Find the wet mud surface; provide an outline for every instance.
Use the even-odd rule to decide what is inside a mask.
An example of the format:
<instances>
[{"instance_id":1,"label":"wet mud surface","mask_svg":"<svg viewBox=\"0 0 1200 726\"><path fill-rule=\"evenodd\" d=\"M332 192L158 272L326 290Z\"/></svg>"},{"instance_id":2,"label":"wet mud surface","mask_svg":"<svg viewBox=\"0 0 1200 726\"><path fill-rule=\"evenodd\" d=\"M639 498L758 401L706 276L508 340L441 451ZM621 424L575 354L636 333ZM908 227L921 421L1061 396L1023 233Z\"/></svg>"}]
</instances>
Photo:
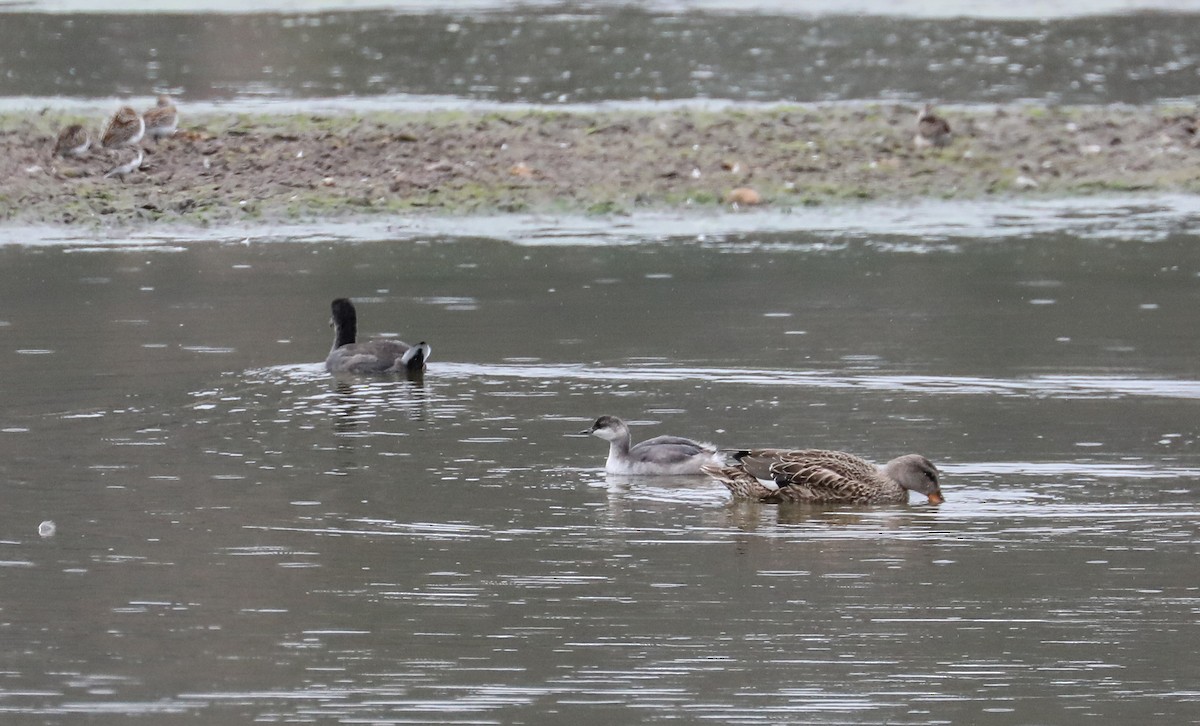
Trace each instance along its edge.
<instances>
[{"instance_id":1,"label":"wet mud surface","mask_svg":"<svg viewBox=\"0 0 1200 726\"><path fill-rule=\"evenodd\" d=\"M71 123L83 123L96 136L104 121L55 112L0 115L0 219L13 223L109 228L164 223L197 226L243 222L294 222L387 214L455 215L506 212L628 213L641 209L713 208L723 205L757 203L779 209L867 200L964 199L1200 190L1196 119L1185 110L1162 107L1069 107L1017 106L942 110L955 134L947 148L914 148L916 107L900 104L564 112L536 110L300 115L212 115L190 118L183 103L179 134L160 143L144 142L145 161L122 179L104 175L135 154L94 149L78 160L51 157L57 131Z\"/></svg>"}]
</instances>

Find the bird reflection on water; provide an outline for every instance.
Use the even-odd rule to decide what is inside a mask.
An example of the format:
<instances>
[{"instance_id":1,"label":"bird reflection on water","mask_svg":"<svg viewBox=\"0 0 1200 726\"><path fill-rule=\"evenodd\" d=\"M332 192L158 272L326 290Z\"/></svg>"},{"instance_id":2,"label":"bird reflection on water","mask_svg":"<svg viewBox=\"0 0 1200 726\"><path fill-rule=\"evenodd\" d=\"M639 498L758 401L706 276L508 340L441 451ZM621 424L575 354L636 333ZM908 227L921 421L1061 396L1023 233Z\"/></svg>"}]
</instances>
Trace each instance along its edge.
<instances>
[{"instance_id":1,"label":"bird reflection on water","mask_svg":"<svg viewBox=\"0 0 1200 726\"><path fill-rule=\"evenodd\" d=\"M430 394L421 375L409 376L396 376L396 380L380 381L351 380L343 378L335 378L329 409L332 415L334 432L340 435L353 436L370 434L369 423L377 419L383 411L402 411L406 418L413 421L427 421L429 417Z\"/></svg>"}]
</instances>

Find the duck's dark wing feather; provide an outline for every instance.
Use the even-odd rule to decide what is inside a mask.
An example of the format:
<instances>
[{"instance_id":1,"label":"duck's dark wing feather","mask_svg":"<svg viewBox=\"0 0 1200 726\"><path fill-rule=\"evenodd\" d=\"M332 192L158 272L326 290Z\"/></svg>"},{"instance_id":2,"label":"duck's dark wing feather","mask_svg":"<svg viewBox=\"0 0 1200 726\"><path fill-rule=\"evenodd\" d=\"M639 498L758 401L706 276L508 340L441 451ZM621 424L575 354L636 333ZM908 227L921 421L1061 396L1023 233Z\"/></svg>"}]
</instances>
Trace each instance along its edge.
<instances>
[{"instance_id":1,"label":"duck's dark wing feather","mask_svg":"<svg viewBox=\"0 0 1200 726\"><path fill-rule=\"evenodd\" d=\"M757 478L774 481L780 488L771 495L770 501L798 501L821 502L856 501L864 497L862 481L876 476L876 468L867 461L845 452L811 449L801 450L761 449L739 451L734 456L746 471Z\"/></svg>"},{"instance_id":2,"label":"duck's dark wing feather","mask_svg":"<svg viewBox=\"0 0 1200 726\"><path fill-rule=\"evenodd\" d=\"M782 488L791 488L802 494L804 499L837 501L856 498L857 480L847 477L844 473L820 464L795 462L785 463L781 462L772 467L773 480Z\"/></svg>"}]
</instances>

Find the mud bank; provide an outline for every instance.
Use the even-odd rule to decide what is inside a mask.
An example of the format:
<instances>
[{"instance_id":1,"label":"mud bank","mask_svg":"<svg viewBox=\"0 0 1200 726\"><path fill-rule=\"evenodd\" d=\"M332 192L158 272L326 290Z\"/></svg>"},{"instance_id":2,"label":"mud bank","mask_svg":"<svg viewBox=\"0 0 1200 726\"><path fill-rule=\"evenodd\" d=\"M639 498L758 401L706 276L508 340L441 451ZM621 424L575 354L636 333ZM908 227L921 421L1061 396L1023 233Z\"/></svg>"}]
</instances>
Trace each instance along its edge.
<instances>
[{"instance_id":1,"label":"mud bank","mask_svg":"<svg viewBox=\"0 0 1200 726\"><path fill-rule=\"evenodd\" d=\"M540 110L304 115L190 115L181 103L181 131L160 144L146 143L142 168L120 179L103 175L131 154L94 150L81 159L51 158L55 135L66 123L83 123L96 135L103 121L53 112L0 115L0 218L12 224L129 227L160 223L193 226L247 222L299 222L374 215L447 215L546 212L607 214L729 205L731 190L750 187L772 209L872 200L1056 197L1123 192L1188 192L1200 190L1200 159L1195 118L1179 108L1018 106L944 111L956 136L947 148L918 150L912 144L916 108L904 105L759 107L755 109L563 112Z\"/></svg>"}]
</instances>

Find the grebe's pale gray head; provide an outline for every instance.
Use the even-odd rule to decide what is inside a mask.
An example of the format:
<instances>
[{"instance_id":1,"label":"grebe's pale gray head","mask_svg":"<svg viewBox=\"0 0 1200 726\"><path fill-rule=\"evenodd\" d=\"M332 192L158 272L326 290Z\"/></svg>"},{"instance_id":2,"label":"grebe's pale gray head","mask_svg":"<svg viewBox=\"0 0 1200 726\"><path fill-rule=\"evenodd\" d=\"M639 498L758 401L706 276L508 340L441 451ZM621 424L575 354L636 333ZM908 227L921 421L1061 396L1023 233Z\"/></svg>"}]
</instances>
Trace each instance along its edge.
<instances>
[{"instance_id":1,"label":"grebe's pale gray head","mask_svg":"<svg viewBox=\"0 0 1200 726\"><path fill-rule=\"evenodd\" d=\"M619 418L605 415L598 418L591 427L580 432L580 434L588 435L592 435L611 442L629 436L629 429L626 423Z\"/></svg>"},{"instance_id":2,"label":"grebe's pale gray head","mask_svg":"<svg viewBox=\"0 0 1200 726\"><path fill-rule=\"evenodd\" d=\"M918 454L907 454L891 460L883 468L885 474L899 484L904 489L917 492L927 496L931 504L940 504L944 502L944 498L940 490L939 473L936 467L925 457Z\"/></svg>"}]
</instances>

